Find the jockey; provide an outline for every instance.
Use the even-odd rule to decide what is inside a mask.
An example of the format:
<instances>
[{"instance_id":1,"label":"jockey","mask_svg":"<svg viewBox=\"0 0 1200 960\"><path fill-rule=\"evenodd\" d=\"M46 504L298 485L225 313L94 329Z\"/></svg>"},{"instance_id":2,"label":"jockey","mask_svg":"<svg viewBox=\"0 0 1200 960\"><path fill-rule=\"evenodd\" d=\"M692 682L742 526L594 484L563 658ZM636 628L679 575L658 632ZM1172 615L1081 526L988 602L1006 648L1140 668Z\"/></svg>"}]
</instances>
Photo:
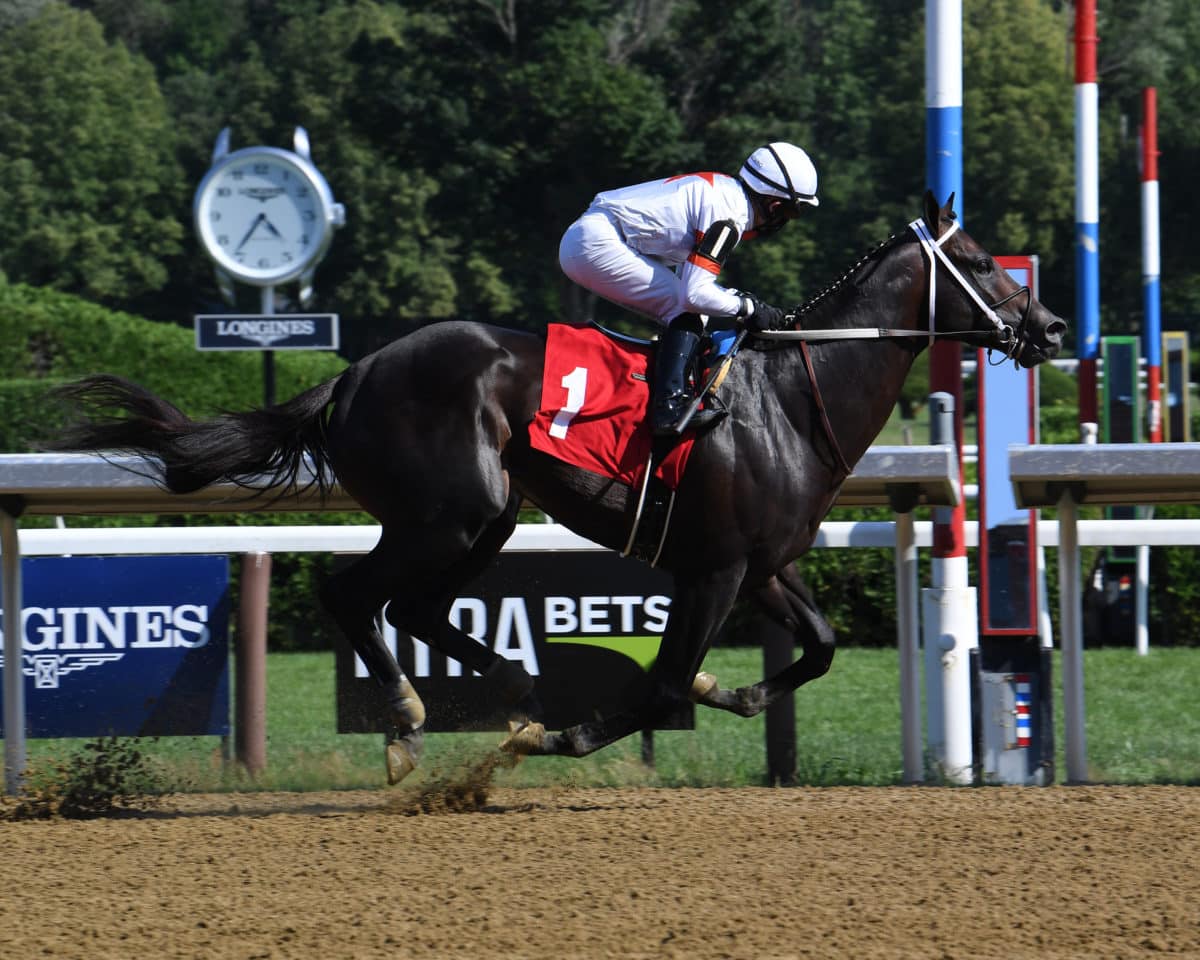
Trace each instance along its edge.
<instances>
[{"instance_id":1,"label":"jockey","mask_svg":"<svg viewBox=\"0 0 1200 960\"><path fill-rule=\"evenodd\" d=\"M799 215L804 205L818 206L816 169L805 151L787 142L775 142L754 150L735 177L711 172L687 174L599 193L585 213L567 229L560 243L559 262L566 276L595 294L657 321L665 327L656 355L652 405L654 434L669 434L689 403L686 371L696 351L707 317L733 317L753 330L776 329L784 324L784 311L747 294L722 287L716 281L728 254L740 240L773 234ZM699 429L713 425L725 412L709 409L696 412L691 423Z\"/></svg>"}]
</instances>

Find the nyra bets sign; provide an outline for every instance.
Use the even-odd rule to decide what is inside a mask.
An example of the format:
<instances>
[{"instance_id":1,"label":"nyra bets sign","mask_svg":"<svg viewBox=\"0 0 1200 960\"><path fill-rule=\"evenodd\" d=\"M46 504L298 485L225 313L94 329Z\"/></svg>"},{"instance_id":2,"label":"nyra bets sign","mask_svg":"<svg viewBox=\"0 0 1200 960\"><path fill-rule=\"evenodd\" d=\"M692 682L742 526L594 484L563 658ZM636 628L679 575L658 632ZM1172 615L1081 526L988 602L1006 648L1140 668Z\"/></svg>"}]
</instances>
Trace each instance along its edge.
<instances>
[{"instance_id":1,"label":"nyra bets sign","mask_svg":"<svg viewBox=\"0 0 1200 960\"><path fill-rule=\"evenodd\" d=\"M548 728L559 729L636 704L649 690L648 672L656 658L670 608L671 578L664 573L607 552L505 552L452 603L450 621L494 651L521 664L535 679ZM503 717L481 678L425 645L385 625L384 634L428 710L427 730L503 729ZM385 731L386 711L377 684L368 677L364 665L341 645L337 656L339 732ZM687 729L693 724L690 705L660 725L665 729Z\"/></svg>"},{"instance_id":2,"label":"nyra bets sign","mask_svg":"<svg viewBox=\"0 0 1200 960\"><path fill-rule=\"evenodd\" d=\"M222 556L120 557L37 558L23 560L23 627L21 670L25 678L27 737L62 737L186 735L223 735L229 733L228 606L228 559Z\"/></svg>"}]
</instances>

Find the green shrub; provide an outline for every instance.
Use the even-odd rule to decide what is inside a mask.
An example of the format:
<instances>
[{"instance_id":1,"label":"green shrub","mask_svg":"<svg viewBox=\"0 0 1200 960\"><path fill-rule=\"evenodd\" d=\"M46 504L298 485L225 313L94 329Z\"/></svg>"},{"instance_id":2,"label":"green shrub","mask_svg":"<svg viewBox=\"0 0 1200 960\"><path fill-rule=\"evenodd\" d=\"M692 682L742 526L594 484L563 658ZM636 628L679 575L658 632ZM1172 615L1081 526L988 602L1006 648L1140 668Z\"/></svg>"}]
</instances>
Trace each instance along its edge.
<instances>
[{"instance_id":1,"label":"green shrub","mask_svg":"<svg viewBox=\"0 0 1200 960\"><path fill-rule=\"evenodd\" d=\"M0 380L9 382L8 394L0 399L4 413L14 412L16 419L4 418L3 451L21 452L53 425L54 411L42 401L43 391L64 380L99 372L123 375L160 394L191 416L208 416L225 409L244 409L262 404L262 357L258 351L197 351L191 329L146 320L107 309L73 296L43 289L0 283ZM283 400L340 372L346 363L333 353L310 351L280 351L275 354L276 395Z\"/></svg>"}]
</instances>

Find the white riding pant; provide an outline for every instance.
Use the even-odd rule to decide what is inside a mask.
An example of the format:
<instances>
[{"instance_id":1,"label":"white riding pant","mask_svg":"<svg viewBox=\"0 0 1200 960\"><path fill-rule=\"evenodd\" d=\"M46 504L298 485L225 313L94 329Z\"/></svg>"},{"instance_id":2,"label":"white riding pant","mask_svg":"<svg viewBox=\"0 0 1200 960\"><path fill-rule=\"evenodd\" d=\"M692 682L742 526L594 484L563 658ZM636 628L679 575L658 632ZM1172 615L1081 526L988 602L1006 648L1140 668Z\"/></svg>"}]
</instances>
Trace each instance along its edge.
<instances>
[{"instance_id":1,"label":"white riding pant","mask_svg":"<svg viewBox=\"0 0 1200 960\"><path fill-rule=\"evenodd\" d=\"M678 275L665 264L645 256L628 246L613 220L602 211L588 210L567 229L560 242L559 260L562 270L574 282L603 298L666 325L675 317L686 310L683 285Z\"/></svg>"}]
</instances>

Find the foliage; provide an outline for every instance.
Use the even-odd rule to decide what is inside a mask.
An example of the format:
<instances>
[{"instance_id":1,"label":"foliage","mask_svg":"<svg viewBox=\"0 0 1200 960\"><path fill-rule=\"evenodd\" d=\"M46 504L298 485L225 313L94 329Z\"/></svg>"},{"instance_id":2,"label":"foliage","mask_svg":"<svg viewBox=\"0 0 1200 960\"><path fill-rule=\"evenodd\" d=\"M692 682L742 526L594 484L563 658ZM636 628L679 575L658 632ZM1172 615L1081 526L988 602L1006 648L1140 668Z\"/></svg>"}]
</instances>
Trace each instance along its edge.
<instances>
[{"instance_id":1,"label":"foliage","mask_svg":"<svg viewBox=\"0 0 1200 960\"><path fill-rule=\"evenodd\" d=\"M228 124L235 147L257 142L288 145L297 123L309 129L316 157L349 217L318 274L316 309L336 310L346 319L342 353L353 358L430 319L458 316L536 327L552 317L592 315L621 326L628 315L579 294L556 269L557 238L596 191L688 169L735 170L750 149L769 139L790 138L809 148L821 174L822 206L769 243L747 243L730 262L726 281L784 305L812 296L863 252L916 215L924 181L923 5L915 0L821 0L803 5L754 0L732 6L709 0L569 0L551 5L453 0L300 0L266 5L256 0L74 0L71 4L24 0L0 27L0 163L9 201L0 259L11 279L54 286L171 323L215 302L215 288L189 225L191 193L207 168L212 140ZM1073 149L1069 6L1050 0L986 1L964 9L965 196L957 198L973 233L990 249L1036 253L1043 259L1043 299L1066 316L1072 303ZM1138 91L1147 80L1159 81L1164 194L1190 170L1200 138L1186 111L1200 80L1185 51L1200 31L1200 11L1188 0L1101 6L1101 27L1121 42L1104 44L1102 196L1106 198L1101 300L1119 332L1137 322L1135 237L1138 227L1133 129ZM1184 243L1198 200L1179 190L1164 210L1164 308L1171 313L1193 313L1200 282Z\"/></svg>"},{"instance_id":2,"label":"foliage","mask_svg":"<svg viewBox=\"0 0 1200 960\"><path fill-rule=\"evenodd\" d=\"M261 356L256 352L197 352L192 331L112 311L61 292L0 283L0 380L10 381L0 391L0 403L14 411L14 418L0 421L0 449L10 451L28 450L28 443L56 424L53 409L47 409L43 393L57 381L100 371L122 374L167 397L191 416L208 416L225 409L242 409L262 404ZM277 395L289 397L340 372L346 364L331 353L282 351L275 356Z\"/></svg>"},{"instance_id":3,"label":"foliage","mask_svg":"<svg viewBox=\"0 0 1200 960\"><path fill-rule=\"evenodd\" d=\"M1040 257L1044 293L1055 291L1051 301L1065 308L1065 280L1072 255L1074 208L1073 150L1045 148L1073 123L1073 78L1062 47L1068 22L1063 14L1053 14L1041 0L985 0L964 7L964 196L957 201L974 236L995 253L1036 253Z\"/></svg>"},{"instance_id":4,"label":"foliage","mask_svg":"<svg viewBox=\"0 0 1200 960\"><path fill-rule=\"evenodd\" d=\"M1154 587L1149 592L1150 611L1148 617L1151 645L1200 646L1200 552L1193 548L1155 548L1150 551L1149 581ZM1162 520L1179 518L1194 519L1200 517L1200 510L1192 506L1157 506L1154 511L1154 518Z\"/></svg>"},{"instance_id":5,"label":"foliage","mask_svg":"<svg viewBox=\"0 0 1200 960\"><path fill-rule=\"evenodd\" d=\"M105 43L99 24L90 16L50 3L39 15L0 33L0 189L5 197L4 230L0 232L0 261L12 279L72 291L110 304L130 304L166 285L168 261L177 254L184 227L177 215L183 182L174 155L174 133L168 110L150 64L118 44Z\"/></svg>"},{"instance_id":6,"label":"foliage","mask_svg":"<svg viewBox=\"0 0 1200 960\"><path fill-rule=\"evenodd\" d=\"M58 817L70 819L89 819L151 808L159 804L170 791L165 774L145 749L155 742L115 737L102 737L85 743L72 754L62 759L50 759L26 772L22 788L12 805L3 811L5 818L13 820L46 819Z\"/></svg>"}]
</instances>

